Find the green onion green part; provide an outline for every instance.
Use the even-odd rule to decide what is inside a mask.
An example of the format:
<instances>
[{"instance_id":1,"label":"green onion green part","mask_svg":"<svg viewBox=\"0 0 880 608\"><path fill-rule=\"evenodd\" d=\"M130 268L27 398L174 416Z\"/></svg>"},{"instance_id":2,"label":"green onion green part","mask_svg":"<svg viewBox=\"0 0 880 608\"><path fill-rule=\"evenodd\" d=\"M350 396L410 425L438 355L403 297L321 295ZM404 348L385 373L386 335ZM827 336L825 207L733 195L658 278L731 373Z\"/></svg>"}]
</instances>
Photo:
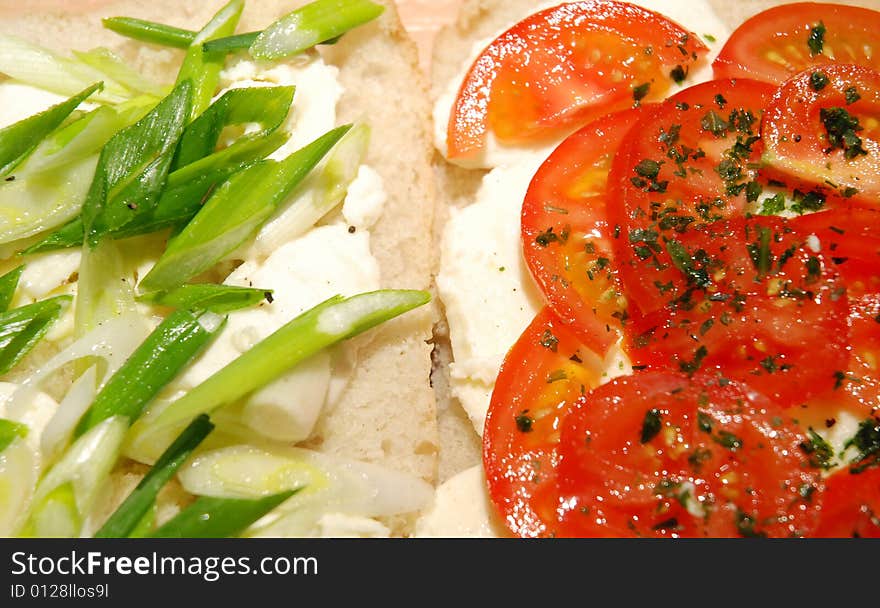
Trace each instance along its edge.
<instances>
[{"instance_id":1,"label":"green onion green part","mask_svg":"<svg viewBox=\"0 0 880 608\"><path fill-rule=\"evenodd\" d=\"M11 304L25 265L21 265L5 274L0 277L0 313L6 312Z\"/></svg>"},{"instance_id":2,"label":"green onion green part","mask_svg":"<svg viewBox=\"0 0 880 608\"><path fill-rule=\"evenodd\" d=\"M158 494L195 449L214 428L208 417L205 415L195 418L161 456L132 492L95 534L95 538L118 538L130 536L142 523L145 516L149 516Z\"/></svg>"},{"instance_id":3,"label":"green onion green part","mask_svg":"<svg viewBox=\"0 0 880 608\"><path fill-rule=\"evenodd\" d=\"M156 538L226 538L238 536L252 524L260 519L289 498L299 490L292 490L256 499L239 499L208 497L201 497L149 536Z\"/></svg>"},{"instance_id":4,"label":"green onion green part","mask_svg":"<svg viewBox=\"0 0 880 608\"><path fill-rule=\"evenodd\" d=\"M167 317L134 352L116 373L108 380L78 424L75 435L80 436L106 419L116 416L126 416L130 424L140 416L146 406L202 349L223 326L224 319L212 313L197 313L186 310L178 310Z\"/></svg>"},{"instance_id":5,"label":"green onion green part","mask_svg":"<svg viewBox=\"0 0 880 608\"><path fill-rule=\"evenodd\" d=\"M309 357L330 346L359 334L373 327L429 302L431 297L427 292L407 290L381 290L344 298L340 296L329 299L292 320L173 403L158 416L154 424L159 425L179 423L233 402L264 386Z\"/></svg>"},{"instance_id":6,"label":"green onion green part","mask_svg":"<svg viewBox=\"0 0 880 608\"><path fill-rule=\"evenodd\" d=\"M141 41L174 48L187 49L192 43L196 36L195 32L141 19L126 17L112 17L102 19L103 26L107 29L126 37Z\"/></svg>"},{"instance_id":7,"label":"green onion green part","mask_svg":"<svg viewBox=\"0 0 880 608\"><path fill-rule=\"evenodd\" d=\"M217 188L197 214L169 244L167 249L139 286L143 292L169 291L211 267L237 248L253 234L348 130L350 125L332 130L280 162L262 161L241 170Z\"/></svg>"},{"instance_id":8,"label":"green onion green part","mask_svg":"<svg viewBox=\"0 0 880 608\"><path fill-rule=\"evenodd\" d=\"M0 314L0 374L5 374L24 358L45 335L60 316L65 307L69 304L72 298L68 296L59 296L10 310Z\"/></svg>"},{"instance_id":9,"label":"green onion green part","mask_svg":"<svg viewBox=\"0 0 880 608\"><path fill-rule=\"evenodd\" d=\"M258 60L275 59L292 56L318 44L338 37L355 27L362 25L376 18L383 13L385 7L367 0L316 0L297 9L270 25L258 36L249 49L252 56Z\"/></svg>"},{"instance_id":10,"label":"green onion green part","mask_svg":"<svg viewBox=\"0 0 880 608\"><path fill-rule=\"evenodd\" d=\"M196 309L205 310L218 314L223 314L237 310L254 306L265 301L271 302L272 290L213 284L194 284L182 286L169 292L158 292L141 295L138 300L179 309L192 310Z\"/></svg>"},{"instance_id":11,"label":"green onion green part","mask_svg":"<svg viewBox=\"0 0 880 608\"><path fill-rule=\"evenodd\" d=\"M131 126L119 131L102 149L94 177L82 210L86 241L93 248L106 235L130 222L134 216L152 208L164 187L177 145L187 120L192 101L192 84L186 81L179 85L148 114Z\"/></svg>"},{"instance_id":12,"label":"green onion green part","mask_svg":"<svg viewBox=\"0 0 880 608\"><path fill-rule=\"evenodd\" d=\"M53 131L58 128L85 99L103 87L103 83L96 83L73 97L44 111L24 119L0 130L0 177L6 177L25 158Z\"/></svg>"},{"instance_id":13,"label":"green onion green part","mask_svg":"<svg viewBox=\"0 0 880 608\"><path fill-rule=\"evenodd\" d=\"M26 425L10 420L0 418L0 454L14 441L19 438L25 438L29 430Z\"/></svg>"}]
</instances>

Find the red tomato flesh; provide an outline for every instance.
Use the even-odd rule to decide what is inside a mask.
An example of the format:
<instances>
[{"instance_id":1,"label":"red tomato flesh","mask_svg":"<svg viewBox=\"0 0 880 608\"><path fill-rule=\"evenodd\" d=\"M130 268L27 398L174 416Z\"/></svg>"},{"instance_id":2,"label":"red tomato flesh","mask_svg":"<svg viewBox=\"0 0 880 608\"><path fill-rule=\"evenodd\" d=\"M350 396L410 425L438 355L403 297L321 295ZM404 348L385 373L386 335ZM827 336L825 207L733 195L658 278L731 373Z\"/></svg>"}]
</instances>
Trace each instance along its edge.
<instances>
[{"instance_id":1,"label":"red tomato flesh","mask_svg":"<svg viewBox=\"0 0 880 608\"><path fill-rule=\"evenodd\" d=\"M617 283L612 247L612 237L606 214L606 183L611 163L622 139L643 112L653 110L653 105L609 115L591 123L565 140L542 165L531 182L522 207L522 236L525 258L533 276L558 318L569 324L598 352L604 352L618 339L626 303Z\"/></svg>"},{"instance_id":2,"label":"red tomato flesh","mask_svg":"<svg viewBox=\"0 0 880 608\"><path fill-rule=\"evenodd\" d=\"M763 162L773 171L808 184L835 188L853 201L861 201L876 207L880 198L880 72L856 65L829 64L818 70L807 70L788 80L777 90L767 108L761 127L761 134L765 147ZM814 74L821 74L828 83L816 90Z\"/></svg>"},{"instance_id":3,"label":"red tomato flesh","mask_svg":"<svg viewBox=\"0 0 880 608\"><path fill-rule=\"evenodd\" d=\"M744 22L733 32L713 64L715 78L752 78L778 84L810 66L821 66L832 62L860 64L880 70L880 12L864 8L826 3L794 3L775 7L760 13Z\"/></svg>"},{"instance_id":4,"label":"red tomato flesh","mask_svg":"<svg viewBox=\"0 0 880 608\"><path fill-rule=\"evenodd\" d=\"M875 467L858 474L853 474L847 469L835 473L827 479L820 524L815 532L815 536L827 538L846 538L851 537L880 538L880 468Z\"/></svg>"},{"instance_id":5,"label":"red tomato flesh","mask_svg":"<svg viewBox=\"0 0 880 608\"><path fill-rule=\"evenodd\" d=\"M548 308L539 314L510 351L498 376L487 416L483 438L483 458L490 496L501 518L514 534L524 537L540 537L554 534L559 506L556 488L556 446L559 440L559 425L573 402L599 383L602 364L598 357L584 346L570 327L558 321Z\"/></svg>"},{"instance_id":6,"label":"red tomato flesh","mask_svg":"<svg viewBox=\"0 0 880 608\"><path fill-rule=\"evenodd\" d=\"M511 142L539 140L572 129L606 113L630 107L641 99L660 99L669 87L672 69L684 74L709 50L695 35L657 13L629 4L612 0L592 0L562 4L531 15L494 40L473 63L462 84L452 109L447 134L448 158L468 157L482 149L489 129L501 140Z\"/></svg>"},{"instance_id":7,"label":"red tomato flesh","mask_svg":"<svg viewBox=\"0 0 880 608\"><path fill-rule=\"evenodd\" d=\"M803 536L813 531L820 506L817 491L821 483L817 471L809 469L804 452L798 447L805 440L790 421L770 414L767 400L746 388L712 379L665 372L643 372L616 379L587 394L563 421L558 479L559 491L565 508L559 535L583 537L668 537Z\"/></svg>"}]
</instances>

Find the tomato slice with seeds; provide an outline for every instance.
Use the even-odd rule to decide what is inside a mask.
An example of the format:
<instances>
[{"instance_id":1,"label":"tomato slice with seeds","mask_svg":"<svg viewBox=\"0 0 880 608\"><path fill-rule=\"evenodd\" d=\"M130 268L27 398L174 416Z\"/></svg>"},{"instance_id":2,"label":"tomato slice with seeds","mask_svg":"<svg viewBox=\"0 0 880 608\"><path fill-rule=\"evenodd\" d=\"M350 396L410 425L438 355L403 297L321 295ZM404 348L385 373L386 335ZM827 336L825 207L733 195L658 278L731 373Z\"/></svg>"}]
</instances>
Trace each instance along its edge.
<instances>
[{"instance_id":1,"label":"tomato slice with seeds","mask_svg":"<svg viewBox=\"0 0 880 608\"><path fill-rule=\"evenodd\" d=\"M657 302L658 291L653 274L644 272L646 266L671 266L671 261L662 241L692 227L735 216L741 216L749 198L755 196L755 186L759 187L754 166L760 157L759 122L763 108L776 89L769 84L748 80L707 82L682 91L636 124L622 143L608 177L608 219L618 237L614 242L615 259L630 302L630 310Z\"/></svg>"},{"instance_id":2,"label":"tomato slice with seeds","mask_svg":"<svg viewBox=\"0 0 880 608\"><path fill-rule=\"evenodd\" d=\"M848 470L842 470L835 473L826 480L820 524L815 532L815 537L834 538L861 537L866 538L880 538L880 468L876 467L855 475Z\"/></svg>"},{"instance_id":3,"label":"tomato slice with seeds","mask_svg":"<svg viewBox=\"0 0 880 608\"><path fill-rule=\"evenodd\" d=\"M811 402L811 406L823 407L832 416L837 410L846 409L857 414L869 413L880 406L880 211L858 208L842 208L802 216L791 221L801 232L815 236L817 245L830 259L846 284L849 303L849 361L845 367L835 371L835 384L833 390L817 397Z\"/></svg>"},{"instance_id":4,"label":"tomato slice with seeds","mask_svg":"<svg viewBox=\"0 0 880 608\"><path fill-rule=\"evenodd\" d=\"M784 408L835 386L835 370L846 369L848 336L846 291L832 265L809 245L808 235L795 230L785 219L773 217L727 219L679 234L664 243L672 262L661 270L646 265L642 270L659 284L654 302L631 311L626 335L634 365L676 369L687 373L710 372L747 383L773 400L775 408Z\"/></svg>"},{"instance_id":5,"label":"tomato slice with seeds","mask_svg":"<svg viewBox=\"0 0 880 608\"><path fill-rule=\"evenodd\" d=\"M515 25L493 41L477 58L466 75L453 106L447 132L448 158L468 157L482 149L489 129L501 140L519 142L541 139L572 129L606 113L629 107L643 98L647 100L662 98L672 79L670 72L685 74L708 50L698 37L659 14L627 3L610 0L592 0L563 4L534 14Z\"/></svg>"},{"instance_id":6,"label":"tomato slice with seeds","mask_svg":"<svg viewBox=\"0 0 880 608\"><path fill-rule=\"evenodd\" d=\"M483 439L483 458L490 497L501 518L514 534L524 537L541 537L554 535L559 505L555 481L556 453L560 424L572 403L600 381L602 362L595 353L586 348L568 326L558 321L549 309L544 309L529 326L508 354L497 379L486 421Z\"/></svg>"},{"instance_id":7,"label":"tomato slice with seeds","mask_svg":"<svg viewBox=\"0 0 880 608\"><path fill-rule=\"evenodd\" d=\"M580 537L672 537L801 536L810 534L816 525L820 504L820 476L809 465L799 445L805 440L791 421L769 414L769 402L749 388L711 378L664 372L642 372L614 380L585 395L562 423L558 480L560 497L564 505L559 534Z\"/></svg>"},{"instance_id":8,"label":"tomato slice with seeds","mask_svg":"<svg viewBox=\"0 0 880 608\"><path fill-rule=\"evenodd\" d=\"M608 115L591 123L565 140L542 165L532 180L522 206L522 236L525 258L533 277L559 319L571 324L597 352L605 352L619 337L620 324L626 309L625 298L618 287L606 210L606 183L611 162L622 139L641 115L656 106L645 106Z\"/></svg>"},{"instance_id":9,"label":"tomato slice with seeds","mask_svg":"<svg viewBox=\"0 0 880 608\"><path fill-rule=\"evenodd\" d=\"M729 38L713 64L715 78L752 78L778 84L806 68L831 63L853 63L880 69L880 12L864 8L827 3L794 3L775 7L755 15L740 25Z\"/></svg>"},{"instance_id":10,"label":"tomato slice with seeds","mask_svg":"<svg viewBox=\"0 0 880 608\"><path fill-rule=\"evenodd\" d=\"M797 179L805 183L834 188L854 201L860 201L876 207L880 196L880 72L862 66L843 64L829 64L820 69L801 72L780 86L768 106L761 127L761 135L765 145L764 163L769 165L768 169ZM821 75L822 86L817 89L816 74Z\"/></svg>"}]
</instances>

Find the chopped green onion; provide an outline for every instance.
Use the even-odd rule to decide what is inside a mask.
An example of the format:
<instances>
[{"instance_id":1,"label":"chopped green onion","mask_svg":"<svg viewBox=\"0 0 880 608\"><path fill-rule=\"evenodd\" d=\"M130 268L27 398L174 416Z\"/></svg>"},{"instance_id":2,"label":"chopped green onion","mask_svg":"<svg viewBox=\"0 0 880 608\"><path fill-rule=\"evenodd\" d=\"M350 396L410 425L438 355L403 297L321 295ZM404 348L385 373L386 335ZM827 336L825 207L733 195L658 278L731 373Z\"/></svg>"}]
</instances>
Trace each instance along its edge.
<instances>
[{"instance_id":1,"label":"chopped green onion","mask_svg":"<svg viewBox=\"0 0 880 608\"><path fill-rule=\"evenodd\" d=\"M145 42L182 49L187 49L195 39L196 33L191 31L140 19L125 17L103 18L102 22L104 27L126 37Z\"/></svg>"},{"instance_id":2,"label":"chopped green onion","mask_svg":"<svg viewBox=\"0 0 880 608\"><path fill-rule=\"evenodd\" d=\"M248 32L240 34L225 37L206 42L203 46L203 51L207 54L226 54L238 51L243 51L248 49L262 32Z\"/></svg>"},{"instance_id":3,"label":"chopped green onion","mask_svg":"<svg viewBox=\"0 0 880 608\"><path fill-rule=\"evenodd\" d=\"M349 186L356 177L369 147L370 129L365 123L358 123L343 137L328 155L325 164L316 170L316 174L312 174L294 198L276 211L273 218L265 224L256 237L255 249L266 256L291 239L306 233L319 221L343 201Z\"/></svg>"},{"instance_id":4,"label":"chopped green onion","mask_svg":"<svg viewBox=\"0 0 880 608\"><path fill-rule=\"evenodd\" d=\"M169 292L157 292L141 295L139 300L179 309L198 309L210 311L219 314L223 314L237 310L254 306L263 301L271 301L272 290L213 284L195 284L182 286Z\"/></svg>"},{"instance_id":5,"label":"chopped green onion","mask_svg":"<svg viewBox=\"0 0 880 608\"><path fill-rule=\"evenodd\" d=\"M30 537L73 538L78 536L82 525L82 517L76 503L74 486L72 482L66 482L56 487L50 492L37 504L32 507L32 513L26 528L22 531L21 536Z\"/></svg>"},{"instance_id":6,"label":"chopped green onion","mask_svg":"<svg viewBox=\"0 0 880 608\"><path fill-rule=\"evenodd\" d=\"M150 535L155 538L225 538L237 536L246 529L296 493L297 489L280 493L258 499L240 499L205 497L200 497L196 501Z\"/></svg>"},{"instance_id":7,"label":"chopped green onion","mask_svg":"<svg viewBox=\"0 0 880 608\"><path fill-rule=\"evenodd\" d=\"M103 83L97 83L64 102L53 106L48 109L13 124L0 130L0 177L6 176L26 157L53 131L59 127L82 102L95 92L103 87Z\"/></svg>"},{"instance_id":8,"label":"chopped green onion","mask_svg":"<svg viewBox=\"0 0 880 608\"><path fill-rule=\"evenodd\" d=\"M210 268L255 233L281 203L350 128L346 126L334 129L280 162L264 161L250 166L235 174L215 191L198 213L169 244L167 249L141 283L142 291L167 291L175 288L194 276Z\"/></svg>"},{"instance_id":9,"label":"chopped green onion","mask_svg":"<svg viewBox=\"0 0 880 608\"><path fill-rule=\"evenodd\" d=\"M179 85L145 117L114 135L102 150L93 181L82 210L86 240L92 248L107 234L131 221L133 214L153 207L164 187L179 139L183 131L191 105L193 85L186 81Z\"/></svg>"},{"instance_id":10,"label":"chopped green onion","mask_svg":"<svg viewBox=\"0 0 880 608\"><path fill-rule=\"evenodd\" d=\"M51 51L11 35L0 34L0 74L4 74L16 81L68 97L76 94L98 82L104 82L104 88L93 95L94 101L113 104L124 102L130 98L129 90L115 81L110 75L78 60L59 56Z\"/></svg>"},{"instance_id":11,"label":"chopped green onion","mask_svg":"<svg viewBox=\"0 0 880 608\"><path fill-rule=\"evenodd\" d=\"M195 356L224 325L224 319L212 313L194 313L187 310L178 310L167 317L134 352L120 369L109 379L77 426L76 435L81 435L106 419L117 416L126 417L130 424L140 416L146 406Z\"/></svg>"},{"instance_id":12,"label":"chopped green onion","mask_svg":"<svg viewBox=\"0 0 880 608\"><path fill-rule=\"evenodd\" d=\"M95 534L95 538L118 538L128 536L134 532L145 516L149 515L158 494L195 449L215 427L206 416L200 416L191 423L162 455L133 491Z\"/></svg>"},{"instance_id":13,"label":"chopped green onion","mask_svg":"<svg viewBox=\"0 0 880 608\"><path fill-rule=\"evenodd\" d=\"M0 418L0 453L2 453L11 443L17 439L26 437L29 429L26 425L13 421Z\"/></svg>"},{"instance_id":14,"label":"chopped green onion","mask_svg":"<svg viewBox=\"0 0 880 608\"><path fill-rule=\"evenodd\" d=\"M37 536L75 536L79 534L82 522L82 514L88 513L118 458L128 425L127 420L121 416L105 420L77 439L55 464L45 473L37 487L30 513L29 523L26 527L27 533ZM61 530L53 531L58 521L64 524Z\"/></svg>"},{"instance_id":15,"label":"chopped green onion","mask_svg":"<svg viewBox=\"0 0 880 608\"><path fill-rule=\"evenodd\" d=\"M164 97L167 93L162 88L146 79L143 75L135 71L119 57L105 47L100 47L87 51L73 51L73 55L84 64L92 67L109 76L116 82L127 89L133 94L142 94L151 96L158 99Z\"/></svg>"},{"instance_id":16,"label":"chopped green onion","mask_svg":"<svg viewBox=\"0 0 880 608\"><path fill-rule=\"evenodd\" d=\"M183 421L235 401L264 386L309 357L332 345L354 336L430 301L430 296L427 292L404 290L382 290L346 298L334 297L296 317L169 406L156 418L155 425L168 425Z\"/></svg>"},{"instance_id":17,"label":"chopped green onion","mask_svg":"<svg viewBox=\"0 0 880 608\"><path fill-rule=\"evenodd\" d=\"M220 72L224 66L225 58L208 58L201 47L204 42L220 37L231 35L235 30L244 6L243 0L232 0L219 10L203 29L196 35L188 49L177 77L178 84L188 81L193 83L193 92L192 105L189 118L193 120L209 106L218 86Z\"/></svg>"},{"instance_id":18,"label":"chopped green onion","mask_svg":"<svg viewBox=\"0 0 880 608\"><path fill-rule=\"evenodd\" d=\"M115 242L105 239L96 248L82 247L78 276L75 315L75 336L81 337L106 321L130 313L135 313L136 305L132 286L126 277L121 250Z\"/></svg>"},{"instance_id":19,"label":"chopped green onion","mask_svg":"<svg viewBox=\"0 0 880 608\"><path fill-rule=\"evenodd\" d=\"M4 312L0 314L0 374L4 374L14 367L39 341L44 336L59 317L62 311L71 300L71 296L58 296Z\"/></svg>"},{"instance_id":20,"label":"chopped green onion","mask_svg":"<svg viewBox=\"0 0 880 608\"><path fill-rule=\"evenodd\" d=\"M258 36L249 49L252 56L257 59L276 59L294 55L325 41L338 37L353 28L369 22L383 13L385 7L367 0L316 0L297 9L270 25Z\"/></svg>"},{"instance_id":21,"label":"chopped green onion","mask_svg":"<svg viewBox=\"0 0 880 608\"><path fill-rule=\"evenodd\" d=\"M0 313L7 311L12 301L20 279L24 269L24 265L21 265L1 276L0 277Z\"/></svg>"},{"instance_id":22,"label":"chopped green onion","mask_svg":"<svg viewBox=\"0 0 880 608\"><path fill-rule=\"evenodd\" d=\"M39 470L39 459L35 451L25 440L16 439L3 449L0 459L0 537L7 538L17 534L27 515L27 507L31 500L37 481Z\"/></svg>"}]
</instances>

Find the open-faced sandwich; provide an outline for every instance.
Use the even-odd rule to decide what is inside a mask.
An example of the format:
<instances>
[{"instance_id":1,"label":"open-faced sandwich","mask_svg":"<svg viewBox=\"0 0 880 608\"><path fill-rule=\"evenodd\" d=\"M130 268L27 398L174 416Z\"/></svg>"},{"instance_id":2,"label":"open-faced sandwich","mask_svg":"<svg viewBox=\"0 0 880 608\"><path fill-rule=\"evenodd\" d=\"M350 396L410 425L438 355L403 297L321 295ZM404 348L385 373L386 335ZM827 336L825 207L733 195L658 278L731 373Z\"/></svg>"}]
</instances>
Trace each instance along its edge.
<instances>
[{"instance_id":1,"label":"open-faced sandwich","mask_svg":"<svg viewBox=\"0 0 880 608\"><path fill-rule=\"evenodd\" d=\"M880 67L880 6L803 3L593 0L565 3L466 1L457 24L439 35L434 58L435 138L442 195L438 284L449 345L437 358L445 363L440 429L473 427L481 439L445 441L441 472L447 479L417 530L423 535L614 536L880 536Z\"/></svg>"},{"instance_id":2,"label":"open-faced sandwich","mask_svg":"<svg viewBox=\"0 0 880 608\"><path fill-rule=\"evenodd\" d=\"M430 501L438 451L434 398L429 385L432 314L429 306L433 202L428 98L412 45L401 28L392 4L364 0L159 2L96 2L24 10L19 2L0 2L0 346L0 536L384 536L409 534L415 515Z\"/></svg>"}]
</instances>

